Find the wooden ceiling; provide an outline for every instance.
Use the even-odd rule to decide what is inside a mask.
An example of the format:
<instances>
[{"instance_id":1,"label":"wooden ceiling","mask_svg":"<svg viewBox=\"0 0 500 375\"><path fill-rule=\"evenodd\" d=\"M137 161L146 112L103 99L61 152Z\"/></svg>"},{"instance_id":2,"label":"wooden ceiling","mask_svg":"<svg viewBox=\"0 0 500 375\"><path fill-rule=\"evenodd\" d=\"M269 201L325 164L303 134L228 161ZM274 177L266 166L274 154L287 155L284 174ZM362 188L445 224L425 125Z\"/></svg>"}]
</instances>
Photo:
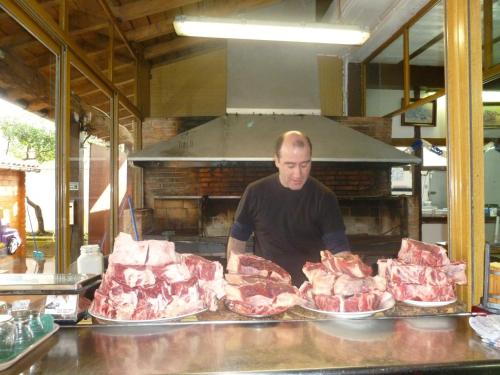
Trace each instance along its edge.
<instances>
[{"instance_id":1,"label":"wooden ceiling","mask_svg":"<svg viewBox=\"0 0 500 375\"><path fill-rule=\"evenodd\" d=\"M173 21L176 15L190 15L221 16L234 15L276 3L278 0L96 0L66 0L68 16L68 29L65 37L81 50L87 59L105 76L111 79L113 83L131 102L135 102L136 70L136 59L145 60L148 66L166 64L207 51L225 47L225 41L203 38L177 37L173 27ZM55 55L0 8L0 97L46 117L52 118L54 109ZM94 107L109 113L110 100L93 83L79 72L75 67L71 68L71 79L72 101L86 107ZM60 23L60 15L63 11L62 0L38 0L38 4L56 23ZM333 0L316 0L318 12L324 13ZM119 116L121 120L133 117L123 106ZM111 59L113 68L111 73L109 68ZM110 52L113 48L112 59Z\"/></svg>"}]
</instances>

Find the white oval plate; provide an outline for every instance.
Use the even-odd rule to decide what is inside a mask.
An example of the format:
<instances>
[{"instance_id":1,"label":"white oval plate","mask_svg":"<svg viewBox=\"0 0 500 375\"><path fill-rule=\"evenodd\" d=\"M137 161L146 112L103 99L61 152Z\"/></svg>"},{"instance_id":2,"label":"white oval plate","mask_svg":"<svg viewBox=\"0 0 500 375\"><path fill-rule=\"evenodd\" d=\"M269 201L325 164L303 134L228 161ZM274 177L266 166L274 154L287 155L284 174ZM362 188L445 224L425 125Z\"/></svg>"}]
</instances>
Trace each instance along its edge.
<instances>
[{"instance_id":1,"label":"white oval plate","mask_svg":"<svg viewBox=\"0 0 500 375\"><path fill-rule=\"evenodd\" d=\"M163 323L171 321L198 314L207 310L207 307L198 311L180 315L179 316L159 318L160 319L142 320L125 320L108 318L94 313L89 310L88 313L97 320L99 324L124 324L131 325L136 324L134 325L143 324L154 324Z\"/></svg>"},{"instance_id":2,"label":"white oval plate","mask_svg":"<svg viewBox=\"0 0 500 375\"><path fill-rule=\"evenodd\" d=\"M395 301L393 297L389 292L385 292L382 298L381 304L381 308L376 310L357 312L340 312L328 311L320 310L306 303L302 307L308 310L328 315L332 317L346 319L356 319L368 317L373 315L379 312L382 312L390 309L395 306Z\"/></svg>"},{"instance_id":3,"label":"white oval plate","mask_svg":"<svg viewBox=\"0 0 500 375\"><path fill-rule=\"evenodd\" d=\"M403 302L409 305L415 306L418 307L436 307L445 306L453 303L457 301L456 297L455 299L447 301L422 301L404 300Z\"/></svg>"}]
</instances>

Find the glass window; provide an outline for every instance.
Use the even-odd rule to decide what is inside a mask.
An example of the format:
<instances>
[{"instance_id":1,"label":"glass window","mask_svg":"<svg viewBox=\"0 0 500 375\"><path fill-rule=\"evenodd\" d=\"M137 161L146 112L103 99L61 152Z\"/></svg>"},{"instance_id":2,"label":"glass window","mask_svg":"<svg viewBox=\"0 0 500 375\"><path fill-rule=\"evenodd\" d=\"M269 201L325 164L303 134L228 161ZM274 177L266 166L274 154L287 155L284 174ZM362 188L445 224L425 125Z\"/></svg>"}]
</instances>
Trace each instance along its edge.
<instances>
[{"instance_id":1,"label":"glass window","mask_svg":"<svg viewBox=\"0 0 500 375\"><path fill-rule=\"evenodd\" d=\"M366 65L366 116L383 116L401 108L403 93L403 38L401 35L370 61Z\"/></svg>"},{"instance_id":2,"label":"glass window","mask_svg":"<svg viewBox=\"0 0 500 375\"><path fill-rule=\"evenodd\" d=\"M136 214L133 218L131 214L131 207L136 209L134 202L134 186L141 168L135 166L127 160L128 154L136 149L136 137L139 121L135 115L130 111L120 102L119 107L119 199L119 203L118 218L120 231L132 234L134 238L138 229L137 237L141 237L137 225L142 224Z\"/></svg>"},{"instance_id":3,"label":"glass window","mask_svg":"<svg viewBox=\"0 0 500 375\"><path fill-rule=\"evenodd\" d=\"M493 9L492 14L493 18L492 27L493 39L492 37L493 43L493 48L492 65L496 65L496 64L500 63L500 1L497 0L493 2Z\"/></svg>"},{"instance_id":4,"label":"glass window","mask_svg":"<svg viewBox=\"0 0 500 375\"><path fill-rule=\"evenodd\" d=\"M93 83L90 79L74 66L72 64L70 73L72 98L71 96L70 161L70 198L74 203L74 222L71 228L71 260L75 261L79 254L81 244L99 244L104 254L109 253L111 188L110 181L110 162L111 158L110 145L110 130L111 120L110 115L111 101L109 96Z\"/></svg>"},{"instance_id":5,"label":"glass window","mask_svg":"<svg viewBox=\"0 0 500 375\"><path fill-rule=\"evenodd\" d=\"M84 1L72 1L68 2L69 10L68 23L69 33L71 37L76 43L86 54L86 58L93 62L96 67L106 75L109 63L110 29L110 23L98 0L86 0Z\"/></svg>"},{"instance_id":6,"label":"glass window","mask_svg":"<svg viewBox=\"0 0 500 375\"><path fill-rule=\"evenodd\" d=\"M410 70L410 95L411 99L418 99L432 94L439 89L444 89L444 11L442 2L439 2L413 25L409 28L409 48Z\"/></svg>"},{"instance_id":7,"label":"glass window","mask_svg":"<svg viewBox=\"0 0 500 375\"><path fill-rule=\"evenodd\" d=\"M56 235L55 176L56 125L54 121L56 69L56 55L0 8L0 190L0 272L35 273L55 273L55 266L57 233Z\"/></svg>"}]
</instances>

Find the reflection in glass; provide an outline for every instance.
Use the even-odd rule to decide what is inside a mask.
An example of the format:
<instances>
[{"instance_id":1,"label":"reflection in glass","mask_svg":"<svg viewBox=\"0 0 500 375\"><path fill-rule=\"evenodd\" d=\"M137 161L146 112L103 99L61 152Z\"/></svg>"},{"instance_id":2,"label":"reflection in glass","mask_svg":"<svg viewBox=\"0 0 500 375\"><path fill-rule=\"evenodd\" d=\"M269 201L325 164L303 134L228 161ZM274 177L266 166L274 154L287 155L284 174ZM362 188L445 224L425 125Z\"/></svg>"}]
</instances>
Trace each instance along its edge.
<instances>
[{"instance_id":1,"label":"reflection in glass","mask_svg":"<svg viewBox=\"0 0 500 375\"><path fill-rule=\"evenodd\" d=\"M439 89L444 89L444 11L442 2L440 1L424 15L413 25L409 29L409 47L410 69L410 97L418 99L430 95Z\"/></svg>"},{"instance_id":2,"label":"reflection in glass","mask_svg":"<svg viewBox=\"0 0 500 375\"><path fill-rule=\"evenodd\" d=\"M383 116L401 108L401 101L403 97L403 39L401 35L395 40L373 59L366 64L366 116Z\"/></svg>"},{"instance_id":3,"label":"reflection in glass","mask_svg":"<svg viewBox=\"0 0 500 375\"><path fill-rule=\"evenodd\" d=\"M135 209L133 196L134 192L134 182L138 167L135 167L127 161L128 154L136 149L135 138L138 125L138 120L121 102L119 105L119 193L119 219L119 229L124 232L129 233L135 237L135 233L132 220L140 220L141 211L135 211L135 218L131 217L131 207ZM138 237L142 234L138 232Z\"/></svg>"},{"instance_id":4,"label":"reflection in glass","mask_svg":"<svg viewBox=\"0 0 500 375\"><path fill-rule=\"evenodd\" d=\"M75 261L79 254L80 246L84 244L99 244L104 254L109 253L111 191L110 178L111 155L110 148L110 130L111 120L110 115L111 99L76 68L72 66L70 71L71 79L71 110L70 177L72 186L70 193L70 200L74 201L74 211L73 224L71 228L71 261Z\"/></svg>"},{"instance_id":5,"label":"reflection in glass","mask_svg":"<svg viewBox=\"0 0 500 375\"><path fill-rule=\"evenodd\" d=\"M2 161L0 169L0 215L1 227L0 254L3 258L0 264L0 272L32 273L37 272L53 273L56 247L55 165L56 127L54 121L56 74L56 56L43 44L6 13L0 10L1 25L0 30L0 153ZM16 235L4 237L6 230ZM41 257L35 258L35 253Z\"/></svg>"},{"instance_id":6,"label":"reflection in glass","mask_svg":"<svg viewBox=\"0 0 500 375\"><path fill-rule=\"evenodd\" d=\"M492 14L493 18L492 27L493 39L492 37L493 42L493 46L492 65L496 65L496 64L500 63L500 1L496 0L497 1L493 1L493 5Z\"/></svg>"}]
</instances>

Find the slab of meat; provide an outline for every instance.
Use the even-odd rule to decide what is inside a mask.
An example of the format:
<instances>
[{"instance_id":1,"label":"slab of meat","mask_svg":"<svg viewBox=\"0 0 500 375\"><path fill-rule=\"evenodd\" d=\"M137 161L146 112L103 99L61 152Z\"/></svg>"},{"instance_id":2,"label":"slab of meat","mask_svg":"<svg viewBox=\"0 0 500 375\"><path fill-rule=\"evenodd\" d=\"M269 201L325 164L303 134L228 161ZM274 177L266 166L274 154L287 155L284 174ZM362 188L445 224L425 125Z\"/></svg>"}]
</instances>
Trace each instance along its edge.
<instances>
[{"instance_id":1,"label":"slab of meat","mask_svg":"<svg viewBox=\"0 0 500 375\"><path fill-rule=\"evenodd\" d=\"M319 310L335 312L355 312L372 311L378 309L383 293L384 292L372 291L371 292L361 293L349 296L335 295L314 295L313 299L316 306Z\"/></svg>"},{"instance_id":2,"label":"slab of meat","mask_svg":"<svg viewBox=\"0 0 500 375\"><path fill-rule=\"evenodd\" d=\"M364 277L371 276L372 270L370 266L362 262L359 256L350 253L334 254L327 250L325 250L320 252L321 258L321 263L331 272L335 274L347 274L354 277Z\"/></svg>"},{"instance_id":3,"label":"slab of meat","mask_svg":"<svg viewBox=\"0 0 500 375\"><path fill-rule=\"evenodd\" d=\"M381 297L386 289L386 280L379 276L371 277L372 270L370 266L364 264L357 255L346 253L333 255L329 250L321 251L321 263L306 262L303 267L303 271L308 280L301 285L299 291L303 298L308 301L306 306L313 306L319 310L331 312L351 312L370 311L378 309L381 302Z\"/></svg>"},{"instance_id":4,"label":"slab of meat","mask_svg":"<svg viewBox=\"0 0 500 375\"><path fill-rule=\"evenodd\" d=\"M145 320L176 317L200 311L207 308L214 311L217 307L217 300L223 297L225 293L225 283L222 266L217 262L212 262L196 255L175 253L174 244L167 241L133 241L130 236L122 233L117 237L113 253L109 259L109 264L100 287L96 292L91 306L89 310L93 313L108 318L122 320Z\"/></svg>"},{"instance_id":5,"label":"slab of meat","mask_svg":"<svg viewBox=\"0 0 500 375\"><path fill-rule=\"evenodd\" d=\"M247 254L232 254L229 259L227 265L227 273L238 274L253 276L257 276L291 284L291 275L281 267L274 263L268 260L258 256Z\"/></svg>"},{"instance_id":6,"label":"slab of meat","mask_svg":"<svg viewBox=\"0 0 500 375\"><path fill-rule=\"evenodd\" d=\"M227 268L228 272L225 276L227 283L225 291L226 293L226 304L229 309L240 314L248 316L264 316L277 314L285 311L294 305L304 303L297 287L291 285L291 277L285 270L272 262L254 255L239 254L233 255L229 259Z\"/></svg>"},{"instance_id":7,"label":"slab of meat","mask_svg":"<svg viewBox=\"0 0 500 375\"><path fill-rule=\"evenodd\" d=\"M254 283L248 283L241 285L228 284L226 287L226 302L229 308L234 311L243 315L271 315L283 312L292 306L302 303L302 299L299 295L297 288L289 284L273 281L269 279L265 279Z\"/></svg>"},{"instance_id":8,"label":"slab of meat","mask_svg":"<svg viewBox=\"0 0 500 375\"><path fill-rule=\"evenodd\" d=\"M225 294L225 280L224 282L223 268L221 264L217 262L213 262L199 256L191 254L183 254L181 257L182 261L187 267L192 275L197 278L198 284L199 287L206 306L212 311L217 310L217 300L222 298Z\"/></svg>"},{"instance_id":9,"label":"slab of meat","mask_svg":"<svg viewBox=\"0 0 500 375\"><path fill-rule=\"evenodd\" d=\"M388 284L388 291L394 296L396 300L401 301L409 300L416 301L437 302L454 300L456 297L453 284L443 285L445 286L439 286L427 284Z\"/></svg>"},{"instance_id":10,"label":"slab of meat","mask_svg":"<svg viewBox=\"0 0 500 375\"><path fill-rule=\"evenodd\" d=\"M116 238L114 243L113 252L109 257L109 263L121 263L129 265L136 265L161 266L172 263L179 263L178 255L175 251L175 247L174 243L167 241L150 240L146 241L134 241L130 235L125 233L120 233Z\"/></svg>"},{"instance_id":11,"label":"slab of meat","mask_svg":"<svg viewBox=\"0 0 500 375\"><path fill-rule=\"evenodd\" d=\"M363 293L368 293L377 290L382 292L386 290L386 280L380 276L359 278L355 278L349 275L345 274L337 278L334 284L333 289L333 293L336 295L349 296L358 294Z\"/></svg>"},{"instance_id":12,"label":"slab of meat","mask_svg":"<svg viewBox=\"0 0 500 375\"><path fill-rule=\"evenodd\" d=\"M439 246L410 239L403 239L397 259L382 259L378 261L379 275L387 279L388 289L398 301L410 300L432 302L450 301L456 298L454 288L455 284L466 284L465 263L461 262L450 262L445 249Z\"/></svg>"},{"instance_id":13,"label":"slab of meat","mask_svg":"<svg viewBox=\"0 0 500 375\"><path fill-rule=\"evenodd\" d=\"M408 264L396 259L387 259L385 262L385 273L383 275L389 283L396 284L406 283L407 284L426 284L440 286L448 285L452 281L443 270L443 267L436 267L424 266L416 264Z\"/></svg>"},{"instance_id":14,"label":"slab of meat","mask_svg":"<svg viewBox=\"0 0 500 375\"><path fill-rule=\"evenodd\" d=\"M449 264L450 261L446 254L446 250L442 247L434 244L427 243L407 238L403 238L400 250L398 254L398 259L405 263L436 267L437 266L443 266Z\"/></svg>"}]
</instances>

